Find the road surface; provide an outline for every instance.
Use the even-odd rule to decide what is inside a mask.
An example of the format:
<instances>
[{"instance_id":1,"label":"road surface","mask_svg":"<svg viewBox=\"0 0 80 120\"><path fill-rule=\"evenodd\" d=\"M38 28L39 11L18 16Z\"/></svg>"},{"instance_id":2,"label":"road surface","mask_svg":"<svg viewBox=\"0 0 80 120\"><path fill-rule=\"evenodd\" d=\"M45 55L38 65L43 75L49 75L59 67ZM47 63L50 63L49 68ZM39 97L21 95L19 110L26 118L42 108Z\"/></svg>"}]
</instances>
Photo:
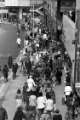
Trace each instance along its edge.
<instances>
[{"instance_id":1,"label":"road surface","mask_svg":"<svg viewBox=\"0 0 80 120\"><path fill-rule=\"evenodd\" d=\"M8 56L11 55L15 58L15 56L16 58L19 52L19 50L17 48L16 41L17 37L16 30L17 32L16 26L9 24L0 24L0 65L2 65L6 64Z\"/></svg>"}]
</instances>

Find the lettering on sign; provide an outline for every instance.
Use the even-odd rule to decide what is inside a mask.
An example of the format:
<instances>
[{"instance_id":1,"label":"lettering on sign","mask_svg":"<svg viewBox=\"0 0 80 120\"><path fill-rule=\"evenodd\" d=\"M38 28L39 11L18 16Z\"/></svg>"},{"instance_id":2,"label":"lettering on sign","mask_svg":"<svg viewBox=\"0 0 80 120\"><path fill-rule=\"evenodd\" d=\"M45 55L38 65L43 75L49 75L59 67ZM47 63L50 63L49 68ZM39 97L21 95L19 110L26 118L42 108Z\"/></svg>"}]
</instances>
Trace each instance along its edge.
<instances>
[{"instance_id":1,"label":"lettering on sign","mask_svg":"<svg viewBox=\"0 0 80 120\"><path fill-rule=\"evenodd\" d=\"M5 7L5 3L4 2L0 2L0 7Z\"/></svg>"},{"instance_id":2,"label":"lettering on sign","mask_svg":"<svg viewBox=\"0 0 80 120\"><path fill-rule=\"evenodd\" d=\"M80 83L75 83L75 87L77 88L80 88Z\"/></svg>"},{"instance_id":3,"label":"lettering on sign","mask_svg":"<svg viewBox=\"0 0 80 120\"><path fill-rule=\"evenodd\" d=\"M61 0L61 5L60 3L61 8L61 12L63 12L75 9L75 2L76 4L75 0Z\"/></svg>"},{"instance_id":4,"label":"lettering on sign","mask_svg":"<svg viewBox=\"0 0 80 120\"><path fill-rule=\"evenodd\" d=\"M80 10L77 10L77 17L76 26L79 31L80 29Z\"/></svg>"}]
</instances>

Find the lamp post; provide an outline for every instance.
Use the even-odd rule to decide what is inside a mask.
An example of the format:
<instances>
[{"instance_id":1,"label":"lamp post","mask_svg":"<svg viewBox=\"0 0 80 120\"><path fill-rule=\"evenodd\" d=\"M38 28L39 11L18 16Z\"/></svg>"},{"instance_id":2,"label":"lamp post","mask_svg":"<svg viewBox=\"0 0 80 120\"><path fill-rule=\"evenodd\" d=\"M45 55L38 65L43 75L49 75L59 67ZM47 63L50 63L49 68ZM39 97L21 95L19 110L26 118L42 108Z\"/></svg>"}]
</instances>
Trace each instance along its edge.
<instances>
[{"instance_id":1,"label":"lamp post","mask_svg":"<svg viewBox=\"0 0 80 120\"><path fill-rule=\"evenodd\" d=\"M33 1L33 40L34 38L34 0Z\"/></svg>"}]
</instances>

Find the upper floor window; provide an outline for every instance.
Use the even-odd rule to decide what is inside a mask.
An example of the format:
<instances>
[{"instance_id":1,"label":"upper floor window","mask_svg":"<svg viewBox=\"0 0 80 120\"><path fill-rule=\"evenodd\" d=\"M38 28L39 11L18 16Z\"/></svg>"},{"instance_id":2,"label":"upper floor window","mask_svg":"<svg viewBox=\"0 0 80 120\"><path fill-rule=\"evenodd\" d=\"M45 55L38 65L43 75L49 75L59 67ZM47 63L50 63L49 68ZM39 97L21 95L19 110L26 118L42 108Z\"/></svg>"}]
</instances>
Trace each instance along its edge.
<instances>
[{"instance_id":1,"label":"upper floor window","mask_svg":"<svg viewBox=\"0 0 80 120\"><path fill-rule=\"evenodd\" d=\"M5 2L5 0L0 0L0 2Z\"/></svg>"}]
</instances>

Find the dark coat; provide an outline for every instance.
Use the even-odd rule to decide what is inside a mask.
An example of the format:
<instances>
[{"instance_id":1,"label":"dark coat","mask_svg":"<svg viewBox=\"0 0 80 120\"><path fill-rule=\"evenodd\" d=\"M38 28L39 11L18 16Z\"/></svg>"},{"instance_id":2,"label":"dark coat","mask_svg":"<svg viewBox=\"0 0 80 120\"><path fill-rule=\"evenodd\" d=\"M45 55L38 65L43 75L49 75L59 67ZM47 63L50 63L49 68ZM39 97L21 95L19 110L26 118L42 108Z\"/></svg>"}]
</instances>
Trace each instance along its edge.
<instances>
[{"instance_id":1,"label":"dark coat","mask_svg":"<svg viewBox=\"0 0 80 120\"><path fill-rule=\"evenodd\" d=\"M58 113L57 112L54 116L53 114L53 120L62 120L62 115Z\"/></svg>"},{"instance_id":2,"label":"dark coat","mask_svg":"<svg viewBox=\"0 0 80 120\"><path fill-rule=\"evenodd\" d=\"M6 110L4 109L6 108L1 107L0 110L0 120L7 120L8 119L8 115Z\"/></svg>"},{"instance_id":3,"label":"dark coat","mask_svg":"<svg viewBox=\"0 0 80 120\"><path fill-rule=\"evenodd\" d=\"M19 107L15 113L13 120L23 120L23 117L25 120L26 117L23 112L21 107Z\"/></svg>"}]
</instances>

